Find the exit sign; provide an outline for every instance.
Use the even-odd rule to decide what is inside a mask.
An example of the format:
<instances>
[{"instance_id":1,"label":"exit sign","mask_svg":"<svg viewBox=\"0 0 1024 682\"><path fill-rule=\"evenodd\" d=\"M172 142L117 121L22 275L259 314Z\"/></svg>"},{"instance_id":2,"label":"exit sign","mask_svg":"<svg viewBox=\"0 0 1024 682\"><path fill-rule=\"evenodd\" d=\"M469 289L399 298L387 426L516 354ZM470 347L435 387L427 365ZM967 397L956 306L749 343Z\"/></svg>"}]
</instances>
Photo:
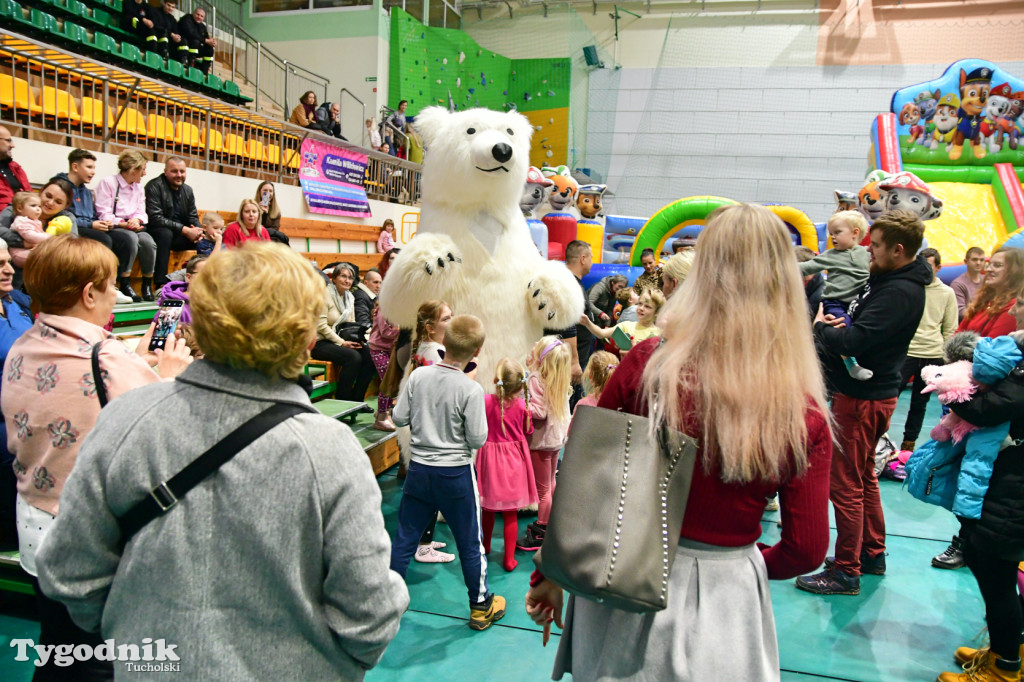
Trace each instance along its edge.
<instances>
[{"instance_id":1,"label":"exit sign","mask_svg":"<svg viewBox=\"0 0 1024 682\"><path fill-rule=\"evenodd\" d=\"M377 77L373 76L371 76L365 78L365 82L375 82L377 81Z\"/></svg>"}]
</instances>

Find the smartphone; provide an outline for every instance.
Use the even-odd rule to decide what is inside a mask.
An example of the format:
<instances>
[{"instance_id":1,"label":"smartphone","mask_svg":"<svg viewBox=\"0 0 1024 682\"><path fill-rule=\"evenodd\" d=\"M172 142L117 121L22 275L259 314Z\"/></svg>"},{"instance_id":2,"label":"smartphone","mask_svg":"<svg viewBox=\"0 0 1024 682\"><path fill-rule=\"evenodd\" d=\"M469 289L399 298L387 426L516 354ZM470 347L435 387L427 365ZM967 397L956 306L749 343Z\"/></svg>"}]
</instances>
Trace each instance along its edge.
<instances>
[{"instance_id":1,"label":"smartphone","mask_svg":"<svg viewBox=\"0 0 1024 682\"><path fill-rule=\"evenodd\" d=\"M265 188L261 193L260 204L264 209L268 208L271 200L271 190Z\"/></svg>"},{"instance_id":2,"label":"smartphone","mask_svg":"<svg viewBox=\"0 0 1024 682\"><path fill-rule=\"evenodd\" d=\"M183 308L183 300L169 300L161 304L157 316L155 329L149 345L150 352L160 349L164 349L167 339L172 338L180 320Z\"/></svg>"}]
</instances>

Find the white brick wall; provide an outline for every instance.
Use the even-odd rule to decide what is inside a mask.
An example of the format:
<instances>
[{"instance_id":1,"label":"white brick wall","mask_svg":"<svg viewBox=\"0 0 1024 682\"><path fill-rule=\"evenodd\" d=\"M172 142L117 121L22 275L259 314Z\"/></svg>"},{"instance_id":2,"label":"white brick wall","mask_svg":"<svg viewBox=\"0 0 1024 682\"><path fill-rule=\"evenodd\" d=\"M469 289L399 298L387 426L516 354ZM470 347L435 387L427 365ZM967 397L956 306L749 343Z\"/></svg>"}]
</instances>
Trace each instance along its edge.
<instances>
[{"instance_id":1,"label":"white brick wall","mask_svg":"<svg viewBox=\"0 0 1024 682\"><path fill-rule=\"evenodd\" d=\"M824 221L834 208L832 189L857 190L867 170L870 126L874 115L887 111L894 90L940 76L948 64L827 67L798 66L780 67L690 68L599 70L590 73L590 103L586 165L604 177L614 195L605 200L609 212L646 217L677 198L709 193L742 201L787 203L805 211L815 222ZM1024 61L999 64L1013 74L1024 75Z\"/></svg>"}]
</instances>

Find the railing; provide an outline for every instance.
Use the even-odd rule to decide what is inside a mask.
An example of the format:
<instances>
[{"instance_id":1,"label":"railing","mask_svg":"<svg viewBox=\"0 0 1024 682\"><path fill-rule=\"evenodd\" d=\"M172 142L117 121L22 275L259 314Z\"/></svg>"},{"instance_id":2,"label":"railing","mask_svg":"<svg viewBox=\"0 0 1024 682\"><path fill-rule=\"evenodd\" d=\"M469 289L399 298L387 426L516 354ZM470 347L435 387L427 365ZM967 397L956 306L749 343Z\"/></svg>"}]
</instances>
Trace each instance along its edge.
<instances>
[{"instance_id":1,"label":"railing","mask_svg":"<svg viewBox=\"0 0 1024 682\"><path fill-rule=\"evenodd\" d=\"M357 129L361 130L360 146L368 146L365 123L366 117L366 106L364 102L345 87L342 87L339 92L339 97L338 102L340 111L339 116L342 122L342 131L351 130L351 127L345 129L344 102L344 97L346 95L358 102L361 108L361 113Z\"/></svg>"},{"instance_id":2,"label":"railing","mask_svg":"<svg viewBox=\"0 0 1024 682\"><path fill-rule=\"evenodd\" d=\"M202 7L207 13L206 21L211 33L219 41L216 49L218 60L231 65L232 81L250 83L255 89L253 107L259 111L261 102L270 102L279 107L287 116L293 106L297 105L297 95L308 90L313 90L321 103L327 98L329 79L279 57L240 26L243 4L232 0L183 0L180 9L185 12L192 12L195 7Z\"/></svg>"},{"instance_id":3,"label":"railing","mask_svg":"<svg viewBox=\"0 0 1024 682\"><path fill-rule=\"evenodd\" d=\"M421 166L323 135L259 113L171 86L162 81L91 60L0 29L0 92L12 94L0 99L0 122L37 132L36 139L116 154L125 149L144 149L152 159L174 155L190 159L192 167L297 185L301 143L308 137L368 156L365 186L370 198L411 203L418 198Z\"/></svg>"}]
</instances>

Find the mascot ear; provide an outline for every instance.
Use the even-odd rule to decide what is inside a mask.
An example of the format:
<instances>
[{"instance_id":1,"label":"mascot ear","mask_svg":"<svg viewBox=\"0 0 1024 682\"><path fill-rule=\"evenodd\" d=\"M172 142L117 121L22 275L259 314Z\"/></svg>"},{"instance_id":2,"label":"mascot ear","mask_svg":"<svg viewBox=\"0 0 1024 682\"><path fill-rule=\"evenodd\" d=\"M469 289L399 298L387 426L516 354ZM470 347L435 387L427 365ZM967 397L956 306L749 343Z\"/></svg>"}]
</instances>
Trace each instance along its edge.
<instances>
[{"instance_id":1,"label":"mascot ear","mask_svg":"<svg viewBox=\"0 0 1024 682\"><path fill-rule=\"evenodd\" d=\"M423 109L415 116L414 127L421 136L423 140L424 147L430 147L441 130L444 126L445 119L449 116L449 112L445 108L438 106L432 106Z\"/></svg>"},{"instance_id":2,"label":"mascot ear","mask_svg":"<svg viewBox=\"0 0 1024 682\"><path fill-rule=\"evenodd\" d=\"M520 138L520 136L528 141L530 140L534 131L534 128L527 117L517 112L514 113L510 112L510 116L514 116L514 121L511 127L514 131L516 136Z\"/></svg>"}]
</instances>

